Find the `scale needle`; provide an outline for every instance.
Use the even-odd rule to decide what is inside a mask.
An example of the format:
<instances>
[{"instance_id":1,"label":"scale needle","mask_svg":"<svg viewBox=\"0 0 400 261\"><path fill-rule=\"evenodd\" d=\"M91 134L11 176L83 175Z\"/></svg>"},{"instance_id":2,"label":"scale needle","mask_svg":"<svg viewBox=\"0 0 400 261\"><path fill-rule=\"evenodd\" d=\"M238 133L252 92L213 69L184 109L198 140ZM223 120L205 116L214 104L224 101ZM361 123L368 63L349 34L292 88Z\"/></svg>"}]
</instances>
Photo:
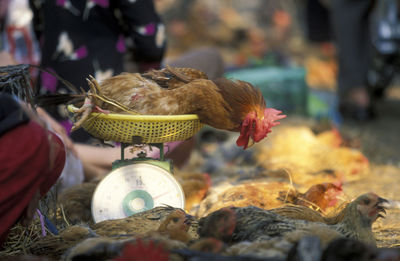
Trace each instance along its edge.
<instances>
[{"instance_id":1,"label":"scale needle","mask_svg":"<svg viewBox=\"0 0 400 261\"><path fill-rule=\"evenodd\" d=\"M153 200L155 200L159 198L164 196L165 195L169 194L170 192L171 191L167 191L165 192L154 197L153 196Z\"/></svg>"}]
</instances>

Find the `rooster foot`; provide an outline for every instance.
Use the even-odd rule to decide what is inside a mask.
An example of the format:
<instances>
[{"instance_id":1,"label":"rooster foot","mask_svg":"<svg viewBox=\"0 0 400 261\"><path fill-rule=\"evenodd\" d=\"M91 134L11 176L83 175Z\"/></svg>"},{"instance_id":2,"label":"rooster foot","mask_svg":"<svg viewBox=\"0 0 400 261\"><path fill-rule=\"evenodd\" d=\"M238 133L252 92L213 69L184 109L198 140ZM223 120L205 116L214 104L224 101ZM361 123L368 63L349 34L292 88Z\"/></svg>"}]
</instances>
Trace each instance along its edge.
<instances>
[{"instance_id":1,"label":"rooster foot","mask_svg":"<svg viewBox=\"0 0 400 261\"><path fill-rule=\"evenodd\" d=\"M100 90L99 84L95 78L91 75L89 75L89 80L87 77L86 79L90 88L91 92L95 94L102 95L101 88Z\"/></svg>"},{"instance_id":2,"label":"rooster foot","mask_svg":"<svg viewBox=\"0 0 400 261\"><path fill-rule=\"evenodd\" d=\"M80 119L74 123L74 125L71 130L72 131L74 131L80 128L83 123L84 122L86 121L92 111L94 106L92 103L91 98L87 97L85 100L83 105L79 108L74 109L73 112L78 115L81 115Z\"/></svg>"}]
</instances>

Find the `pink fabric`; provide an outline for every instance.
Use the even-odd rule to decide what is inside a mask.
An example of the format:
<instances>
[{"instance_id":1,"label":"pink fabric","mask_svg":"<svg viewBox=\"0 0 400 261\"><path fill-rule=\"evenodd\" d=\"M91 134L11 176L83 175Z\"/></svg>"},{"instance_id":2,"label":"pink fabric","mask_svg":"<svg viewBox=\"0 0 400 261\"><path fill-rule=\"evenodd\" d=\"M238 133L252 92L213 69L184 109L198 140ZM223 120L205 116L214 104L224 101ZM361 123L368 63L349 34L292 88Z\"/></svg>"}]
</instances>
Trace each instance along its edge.
<instances>
[{"instance_id":1,"label":"pink fabric","mask_svg":"<svg viewBox=\"0 0 400 261\"><path fill-rule=\"evenodd\" d=\"M174 141L176 142L171 142L164 144L164 155L172 151L182 143L184 141ZM160 155L159 154L159 149L154 147L153 146L152 151L148 150L147 151L147 157L155 158L158 159Z\"/></svg>"}]
</instances>

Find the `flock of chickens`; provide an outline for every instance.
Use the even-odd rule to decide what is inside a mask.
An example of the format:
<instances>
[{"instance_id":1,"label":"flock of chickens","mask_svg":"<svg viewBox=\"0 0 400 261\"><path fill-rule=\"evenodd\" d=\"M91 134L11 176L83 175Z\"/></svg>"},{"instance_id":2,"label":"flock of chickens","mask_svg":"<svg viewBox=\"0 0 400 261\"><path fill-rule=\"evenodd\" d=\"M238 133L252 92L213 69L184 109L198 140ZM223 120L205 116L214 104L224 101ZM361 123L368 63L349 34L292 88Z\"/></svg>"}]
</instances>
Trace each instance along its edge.
<instances>
[{"instance_id":1,"label":"flock of chickens","mask_svg":"<svg viewBox=\"0 0 400 261\"><path fill-rule=\"evenodd\" d=\"M44 104L70 100L80 100L82 106L74 112L77 117L76 128L82 123L92 111L123 113L156 114L196 113L202 122L214 128L206 129L197 136L201 142L192 154L190 162L181 169L176 169L175 174L185 193L186 205L184 210L167 206L159 207L122 219L104 221L94 224L90 212L90 202L96 183L87 183L65 190L60 196L58 202L71 225L60 231L59 235L48 235L31 246L27 253L65 260L110 260L121 261L152 260L156 261L173 260L316 260L400 260L400 252L393 249L377 249L372 224L385 213L388 201L371 192L363 194L352 200L343 200L343 185L368 174L369 162L361 152L342 146L343 142L337 130L330 130L316 134L308 127L278 126L265 142L260 142L284 116L274 109L266 108L264 99L259 91L248 83L223 79L212 81L203 73L193 69L168 67L162 70L152 71L145 74L122 74L98 83L93 79L89 79L90 91L83 95L48 96L38 100ZM214 131L218 129L239 132L239 138L230 132ZM250 146L257 142L251 150L242 150Z\"/></svg>"}]
</instances>

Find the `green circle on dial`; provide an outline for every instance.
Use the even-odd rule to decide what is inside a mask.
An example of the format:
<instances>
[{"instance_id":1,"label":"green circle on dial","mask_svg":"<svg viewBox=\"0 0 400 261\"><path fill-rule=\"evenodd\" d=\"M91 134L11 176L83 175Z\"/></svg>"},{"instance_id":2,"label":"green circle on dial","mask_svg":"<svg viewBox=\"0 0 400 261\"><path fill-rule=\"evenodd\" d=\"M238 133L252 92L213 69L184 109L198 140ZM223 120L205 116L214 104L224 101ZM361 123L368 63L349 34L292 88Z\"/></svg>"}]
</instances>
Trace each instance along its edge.
<instances>
[{"instance_id":1,"label":"green circle on dial","mask_svg":"<svg viewBox=\"0 0 400 261\"><path fill-rule=\"evenodd\" d=\"M128 216L141 212L152 209L154 206L154 202L152 197L147 191L141 190L134 190L127 194L124 198L122 204L124 213Z\"/></svg>"}]
</instances>

